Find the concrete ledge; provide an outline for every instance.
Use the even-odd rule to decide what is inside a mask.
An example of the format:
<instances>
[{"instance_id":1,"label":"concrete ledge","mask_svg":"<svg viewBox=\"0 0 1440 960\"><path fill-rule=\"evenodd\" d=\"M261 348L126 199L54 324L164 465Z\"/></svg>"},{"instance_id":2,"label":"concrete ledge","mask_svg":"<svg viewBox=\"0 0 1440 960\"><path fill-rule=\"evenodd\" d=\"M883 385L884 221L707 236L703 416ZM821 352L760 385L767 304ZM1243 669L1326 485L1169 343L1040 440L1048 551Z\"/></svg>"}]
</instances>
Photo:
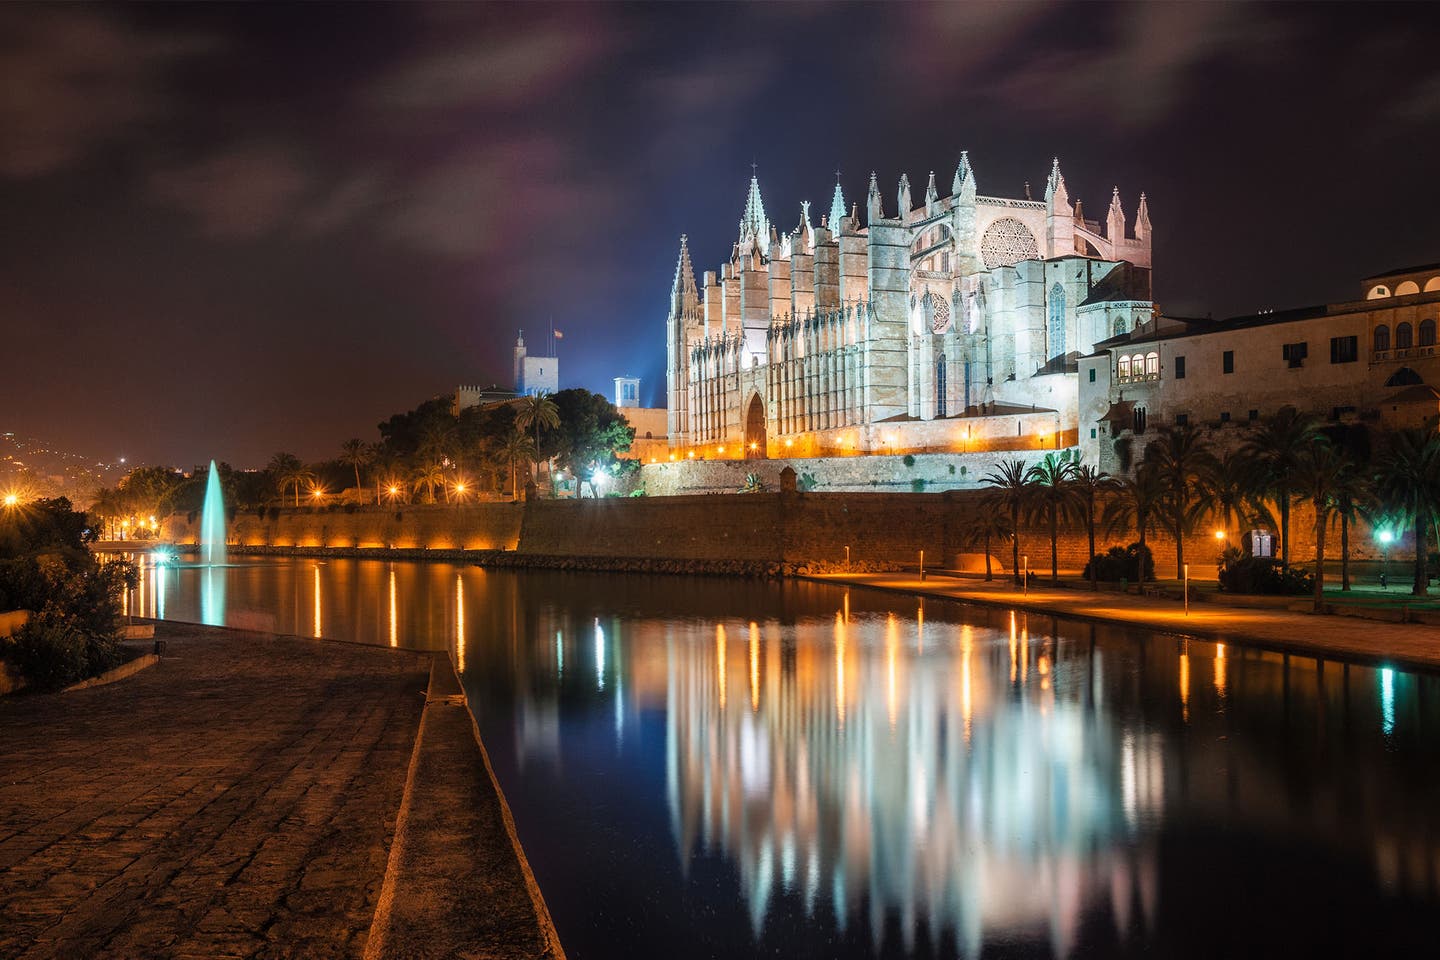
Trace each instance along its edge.
<instances>
[{"instance_id":1,"label":"concrete ledge","mask_svg":"<svg viewBox=\"0 0 1440 960\"><path fill-rule=\"evenodd\" d=\"M159 657L153 653L148 653L131 660L97 676L63 688L60 692L65 693L106 685L129 677L159 662Z\"/></svg>"},{"instance_id":2,"label":"concrete ledge","mask_svg":"<svg viewBox=\"0 0 1440 960\"><path fill-rule=\"evenodd\" d=\"M365 959L433 957L564 960L564 952L537 884L520 845L509 810L485 752L459 680L447 655L434 656L427 699L415 744L385 876L364 954Z\"/></svg>"}]
</instances>

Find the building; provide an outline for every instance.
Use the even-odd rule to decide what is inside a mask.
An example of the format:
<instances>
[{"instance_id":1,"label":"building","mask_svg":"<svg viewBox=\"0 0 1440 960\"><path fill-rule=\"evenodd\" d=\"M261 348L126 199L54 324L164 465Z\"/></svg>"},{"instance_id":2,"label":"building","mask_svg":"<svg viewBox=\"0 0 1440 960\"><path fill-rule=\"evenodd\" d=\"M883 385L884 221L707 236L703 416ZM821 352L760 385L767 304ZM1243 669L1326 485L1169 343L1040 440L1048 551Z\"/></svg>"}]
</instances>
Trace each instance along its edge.
<instances>
[{"instance_id":1,"label":"building","mask_svg":"<svg viewBox=\"0 0 1440 960\"><path fill-rule=\"evenodd\" d=\"M645 462L655 462L666 459L670 450L667 433L668 413L667 408L648 408L639 406L639 378L625 376L615 378L615 406L636 431L630 450L620 456Z\"/></svg>"},{"instance_id":2,"label":"building","mask_svg":"<svg viewBox=\"0 0 1440 960\"><path fill-rule=\"evenodd\" d=\"M1440 264L1398 270L1363 280L1358 300L1225 319L1221 321L1160 317L1098 344L1093 352L1079 361L1081 445L1083 459L1112 472L1129 468L1158 427L1168 424L1200 424L1222 431L1249 423L1287 406L1321 415L1331 422L1370 424L1391 428L1437 424L1440 419L1440 359L1436 354L1440 301Z\"/></svg>"},{"instance_id":3,"label":"building","mask_svg":"<svg viewBox=\"0 0 1440 960\"><path fill-rule=\"evenodd\" d=\"M757 179L752 175L736 242L727 261L697 284L685 236L681 240L667 324L668 433L673 451L683 457L804 456L1069 446L1079 439L1077 361L1098 344L1151 319L1151 222L1143 193L1130 232L1118 189L1112 195L1104 223L1086 219L1079 203L1071 203L1057 160L1039 201L981 196L968 155L962 153L949 197L941 198L932 172L921 200L915 203L907 176L900 179L895 216L887 216L875 176L870 180L864 225L837 181L828 214L812 225L808 201L801 204L798 225L783 234L768 220Z\"/></svg>"},{"instance_id":4,"label":"building","mask_svg":"<svg viewBox=\"0 0 1440 960\"><path fill-rule=\"evenodd\" d=\"M531 395L539 392L554 393L558 391L558 358L552 354L551 356L532 356L527 353L522 331L518 336L514 352L515 391L517 395Z\"/></svg>"}]
</instances>

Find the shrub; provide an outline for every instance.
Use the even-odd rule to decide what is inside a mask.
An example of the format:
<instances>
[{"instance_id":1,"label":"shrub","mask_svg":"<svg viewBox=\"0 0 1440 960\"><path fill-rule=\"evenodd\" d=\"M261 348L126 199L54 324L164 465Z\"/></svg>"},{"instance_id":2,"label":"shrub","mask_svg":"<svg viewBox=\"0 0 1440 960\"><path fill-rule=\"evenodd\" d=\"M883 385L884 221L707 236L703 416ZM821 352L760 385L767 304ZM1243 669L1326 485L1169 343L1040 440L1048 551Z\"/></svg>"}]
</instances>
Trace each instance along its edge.
<instances>
[{"instance_id":1,"label":"shrub","mask_svg":"<svg viewBox=\"0 0 1440 960\"><path fill-rule=\"evenodd\" d=\"M1148 546L1136 542L1124 547L1112 547L1105 554L1096 554L1086 566L1083 574L1086 579L1090 578L1093 566L1097 580L1111 582L1123 580L1134 582L1153 579L1154 575L1153 557Z\"/></svg>"},{"instance_id":2,"label":"shrub","mask_svg":"<svg viewBox=\"0 0 1440 960\"><path fill-rule=\"evenodd\" d=\"M764 482L758 474L752 472L746 475L744 484L739 492L746 493L757 493L764 492L766 486Z\"/></svg>"},{"instance_id":3,"label":"shrub","mask_svg":"<svg viewBox=\"0 0 1440 960\"><path fill-rule=\"evenodd\" d=\"M924 491L927 482L922 478L918 478L911 481L911 488L912 492L920 493Z\"/></svg>"},{"instance_id":4,"label":"shrub","mask_svg":"<svg viewBox=\"0 0 1440 960\"><path fill-rule=\"evenodd\" d=\"M807 492L815 489L817 485L817 480L814 473L806 472L801 474L797 481L797 490L800 492Z\"/></svg>"},{"instance_id":5,"label":"shrub","mask_svg":"<svg viewBox=\"0 0 1440 960\"><path fill-rule=\"evenodd\" d=\"M12 661L25 677L30 686L38 690L56 690L111 669L123 659L115 636L89 632L67 618L43 613L33 617L12 636L7 643L6 658Z\"/></svg>"},{"instance_id":6,"label":"shrub","mask_svg":"<svg viewBox=\"0 0 1440 960\"><path fill-rule=\"evenodd\" d=\"M910 454L906 454L902 460L903 464L907 467L913 467L915 463L915 457Z\"/></svg>"},{"instance_id":7,"label":"shrub","mask_svg":"<svg viewBox=\"0 0 1440 960\"><path fill-rule=\"evenodd\" d=\"M1274 558L1248 556L1233 546L1222 553L1218 566L1219 588L1225 592L1241 594L1284 595L1304 595L1313 593L1314 585L1313 576L1296 567L1285 568Z\"/></svg>"}]
</instances>

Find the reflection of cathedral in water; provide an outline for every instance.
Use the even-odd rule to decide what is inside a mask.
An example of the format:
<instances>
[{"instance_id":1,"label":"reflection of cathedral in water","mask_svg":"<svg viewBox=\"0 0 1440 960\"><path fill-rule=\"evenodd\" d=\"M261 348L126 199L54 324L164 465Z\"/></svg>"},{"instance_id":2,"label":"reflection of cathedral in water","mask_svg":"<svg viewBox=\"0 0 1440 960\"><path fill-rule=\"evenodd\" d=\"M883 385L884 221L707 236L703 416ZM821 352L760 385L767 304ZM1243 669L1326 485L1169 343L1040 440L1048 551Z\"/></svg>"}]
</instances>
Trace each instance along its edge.
<instances>
[{"instance_id":1,"label":"reflection of cathedral in water","mask_svg":"<svg viewBox=\"0 0 1440 960\"><path fill-rule=\"evenodd\" d=\"M667 788L682 866L699 845L736 863L757 936L776 894L799 896L808 914L827 901L841 925L865 909L877 940L890 913L909 941L925 926L933 943L948 931L964 956L977 954L987 928L1048 939L1061 957L1073 946L1082 913L1108 901L1123 937L1135 909L1153 917L1156 883L1154 857L1143 828L1157 820L1164 786L1159 735L1119 731L1104 702L1098 662L1068 643L1059 658L1053 639L1030 637L1023 618L1008 632L954 625L900 625L894 617L847 621L839 614L834 623L719 625L707 650L674 643L668 656Z\"/></svg>"}]
</instances>

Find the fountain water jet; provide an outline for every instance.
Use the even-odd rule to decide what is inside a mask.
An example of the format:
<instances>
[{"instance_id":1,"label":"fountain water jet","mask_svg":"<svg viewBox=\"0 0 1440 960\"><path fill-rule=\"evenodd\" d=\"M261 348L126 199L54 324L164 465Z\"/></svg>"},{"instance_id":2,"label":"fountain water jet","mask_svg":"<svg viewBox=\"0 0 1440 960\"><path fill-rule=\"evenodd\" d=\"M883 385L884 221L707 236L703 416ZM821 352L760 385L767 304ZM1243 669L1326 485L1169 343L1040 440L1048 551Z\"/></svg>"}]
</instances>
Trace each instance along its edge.
<instances>
[{"instance_id":1,"label":"fountain water jet","mask_svg":"<svg viewBox=\"0 0 1440 960\"><path fill-rule=\"evenodd\" d=\"M198 540L202 562L207 566L225 565L227 556L226 527L223 498L216 463L212 460L209 467L207 487L204 500Z\"/></svg>"}]
</instances>

